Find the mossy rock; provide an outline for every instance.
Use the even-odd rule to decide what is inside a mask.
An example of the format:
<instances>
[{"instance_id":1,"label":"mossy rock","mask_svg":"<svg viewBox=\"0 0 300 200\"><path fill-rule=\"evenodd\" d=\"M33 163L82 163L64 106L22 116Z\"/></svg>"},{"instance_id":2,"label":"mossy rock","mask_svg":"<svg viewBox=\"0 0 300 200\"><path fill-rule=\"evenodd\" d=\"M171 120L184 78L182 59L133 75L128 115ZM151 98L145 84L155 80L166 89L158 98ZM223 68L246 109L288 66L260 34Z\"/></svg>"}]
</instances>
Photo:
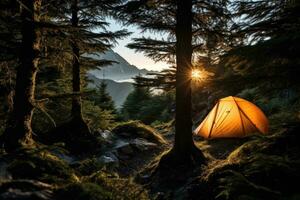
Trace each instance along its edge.
<instances>
[{"instance_id":1,"label":"mossy rock","mask_svg":"<svg viewBox=\"0 0 300 200\"><path fill-rule=\"evenodd\" d=\"M105 166L100 162L99 162L97 158L88 158L79 162L77 162L71 165L76 171L80 173L80 175L86 176L91 174L102 169Z\"/></svg>"},{"instance_id":2,"label":"mossy rock","mask_svg":"<svg viewBox=\"0 0 300 200\"><path fill-rule=\"evenodd\" d=\"M99 185L94 183L86 182L88 183L81 183L71 184L59 189L55 192L55 199L60 200L64 200L68 199L73 200L106 200L113 199L113 197L111 193Z\"/></svg>"},{"instance_id":3,"label":"mossy rock","mask_svg":"<svg viewBox=\"0 0 300 200\"><path fill-rule=\"evenodd\" d=\"M147 140L151 142L164 144L166 142L162 136L154 129L153 128L142 123L138 121L129 121L127 122L121 123L114 128L113 128L112 132L116 134L117 136L129 139L134 138L142 138Z\"/></svg>"},{"instance_id":4,"label":"mossy rock","mask_svg":"<svg viewBox=\"0 0 300 200\"><path fill-rule=\"evenodd\" d=\"M52 154L47 151L39 151L37 152L27 152L23 154L16 155L14 160L9 164L8 169L14 179L33 179L49 183L57 183L76 182L78 178L76 176L73 169L69 167L69 165L65 162L56 156Z\"/></svg>"}]
</instances>

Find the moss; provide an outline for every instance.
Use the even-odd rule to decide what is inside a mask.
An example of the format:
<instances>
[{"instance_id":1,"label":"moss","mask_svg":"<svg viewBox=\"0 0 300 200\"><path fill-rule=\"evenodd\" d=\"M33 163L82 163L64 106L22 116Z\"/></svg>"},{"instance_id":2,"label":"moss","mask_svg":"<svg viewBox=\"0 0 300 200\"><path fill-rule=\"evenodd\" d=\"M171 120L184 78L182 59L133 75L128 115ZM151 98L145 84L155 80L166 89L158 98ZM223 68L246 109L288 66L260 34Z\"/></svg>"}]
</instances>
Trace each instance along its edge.
<instances>
[{"instance_id":1,"label":"moss","mask_svg":"<svg viewBox=\"0 0 300 200\"><path fill-rule=\"evenodd\" d=\"M300 178L300 160L296 161L291 160L287 157L272 155L257 154L249 159L249 161L244 165L243 172L248 179L260 185L271 188L272 190L276 190L286 194L298 190L298 186L294 184L289 184L297 182Z\"/></svg>"},{"instance_id":2,"label":"moss","mask_svg":"<svg viewBox=\"0 0 300 200\"><path fill-rule=\"evenodd\" d=\"M43 181L49 183L53 183L62 184L62 183L78 181L78 179L74 172L68 165L68 164L59 158L52 154L47 151L43 150L44 151L38 151L24 152L26 153L16 155L14 160L9 164L8 169L14 179L19 179L17 178L26 179L33 179Z\"/></svg>"},{"instance_id":3,"label":"moss","mask_svg":"<svg viewBox=\"0 0 300 200\"><path fill-rule=\"evenodd\" d=\"M279 199L280 192L276 191L272 191L272 190L266 187L258 185L250 181L241 173L231 170L225 170L222 174L222 178L218 178L218 188L220 192L214 197L217 199L262 199L260 200L267 199Z\"/></svg>"},{"instance_id":4,"label":"moss","mask_svg":"<svg viewBox=\"0 0 300 200\"><path fill-rule=\"evenodd\" d=\"M261 149L262 145L263 146L265 145L260 142L262 141L254 140L252 141L250 141L243 144L230 153L227 159L230 163L235 163L239 162L244 159L254 154L254 153L258 153L256 152Z\"/></svg>"},{"instance_id":5,"label":"moss","mask_svg":"<svg viewBox=\"0 0 300 200\"><path fill-rule=\"evenodd\" d=\"M121 123L115 127L113 128L112 132L122 137L128 137L128 135L131 137L137 138L137 137L146 139L152 142L159 143L166 143L166 142L163 138L156 130L151 127L144 124L138 121L129 121L127 122Z\"/></svg>"},{"instance_id":6,"label":"moss","mask_svg":"<svg viewBox=\"0 0 300 200\"><path fill-rule=\"evenodd\" d=\"M120 178L117 174L113 174L102 171L100 171L86 178L86 181L94 182L104 188L108 191L113 195L114 199L131 199L148 200L149 198L147 191L142 187L134 182L131 178Z\"/></svg>"},{"instance_id":7,"label":"moss","mask_svg":"<svg viewBox=\"0 0 300 200\"><path fill-rule=\"evenodd\" d=\"M84 160L79 162L74 165L73 166L74 169L82 175L87 176L85 175L89 175L97 171L101 170L104 166L103 164L99 162L96 158L88 158Z\"/></svg>"},{"instance_id":8,"label":"moss","mask_svg":"<svg viewBox=\"0 0 300 200\"><path fill-rule=\"evenodd\" d=\"M172 132L174 128L175 124L175 120L173 119L174 120L170 120L169 122L153 123L150 125L153 126L157 131L158 129L160 133L165 134Z\"/></svg>"},{"instance_id":9,"label":"moss","mask_svg":"<svg viewBox=\"0 0 300 200\"><path fill-rule=\"evenodd\" d=\"M98 184L88 182L86 183L81 183L71 184L59 189L55 192L55 199L60 200L72 199L73 200L106 200L113 199L113 195Z\"/></svg>"},{"instance_id":10,"label":"moss","mask_svg":"<svg viewBox=\"0 0 300 200\"><path fill-rule=\"evenodd\" d=\"M299 146L297 143L299 135L299 127L284 130L270 136L257 138L242 145L230 154L226 160L220 162L210 166L207 171L207 184L211 186L212 193L220 199L288 199L291 197L299 195L299 192L296 184L300 178L300 167Z\"/></svg>"}]
</instances>

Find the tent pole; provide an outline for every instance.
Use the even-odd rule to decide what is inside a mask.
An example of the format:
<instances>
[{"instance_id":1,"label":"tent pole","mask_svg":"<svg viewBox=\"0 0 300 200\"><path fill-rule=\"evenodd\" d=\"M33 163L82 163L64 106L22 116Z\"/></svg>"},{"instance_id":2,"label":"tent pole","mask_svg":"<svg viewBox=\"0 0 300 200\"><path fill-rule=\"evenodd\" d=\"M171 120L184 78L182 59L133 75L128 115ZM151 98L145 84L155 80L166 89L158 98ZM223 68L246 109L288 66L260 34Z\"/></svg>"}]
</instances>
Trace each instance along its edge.
<instances>
[{"instance_id":1,"label":"tent pole","mask_svg":"<svg viewBox=\"0 0 300 200\"><path fill-rule=\"evenodd\" d=\"M244 115L251 123L259 132L263 133L252 121L240 107L238 104L237 105L239 109Z\"/></svg>"},{"instance_id":2,"label":"tent pole","mask_svg":"<svg viewBox=\"0 0 300 200\"><path fill-rule=\"evenodd\" d=\"M245 136L246 134L244 124L242 119L241 110L237 103L237 102L234 97L232 97L238 110L238 112L239 114L242 127L242 129Z\"/></svg>"},{"instance_id":3,"label":"tent pole","mask_svg":"<svg viewBox=\"0 0 300 200\"><path fill-rule=\"evenodd\" d=\"M215 124L216 116L217 115L219 106L220 100L218 100L216 109L213 121L213 123L210 129L208 137L209 139L211 136L212 130Z\"/></svg>"}]
</instances>

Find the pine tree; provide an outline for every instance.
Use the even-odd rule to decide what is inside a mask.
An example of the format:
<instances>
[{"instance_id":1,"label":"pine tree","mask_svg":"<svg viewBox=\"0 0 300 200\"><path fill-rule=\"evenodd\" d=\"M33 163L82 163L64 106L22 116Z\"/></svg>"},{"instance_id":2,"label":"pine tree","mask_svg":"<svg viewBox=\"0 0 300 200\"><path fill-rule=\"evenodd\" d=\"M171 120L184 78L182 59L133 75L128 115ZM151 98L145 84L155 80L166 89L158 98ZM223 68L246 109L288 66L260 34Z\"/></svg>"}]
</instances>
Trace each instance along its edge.
<instances>
[{"instance_id":1,"label":"pine tree","mask_svg":"<svg viewBox=\"0 0 300 200\"><path fill-rule=\"evenodd\" d=\"M119 17L129 23L137 24L142 30L163 33L167 36L161 39L145 38L136 38L133 43L127 46L143 53L157 62L163 60L173 65L176 63L176 74L170 71L156 77L156 79L149 79L152 85L168 84L172 85L176 82L176 129L175 144L170 156L179 162L191 163L193 159L203 162L203 154L195 148L192 138L191 103L191 80L190 76L193 64L197 54L202 55L209 56L211 60L221 54L223 49L222 46L225 42L228 32L228 26L230 18L227 8L227 1L144 1L128 1L122 8ZM141 79L142 84L146 83L147 79ZM214 51L211 50L213 45Z\"/></svg>"},{"instance_id":2,"label":"pine tree","mask_svg":"<svg viewBox=\"0 0 300 200\"><path fill-rule=\"evenodd\" d=\"M82 111L82 97L83 76L87 69L98 68L111 64L113 61L105 60L97 60L92 57L91 54L102 53L112 47L113 44L116 43L116 39L126 36L128 33L124 30L114 32L110 32L106 30L107 23L106 18L112 10L112 6L119 1L110 1L106 0L100 1L95 0L91 1L83 0L69 0L67 1L60 1L53 3L51 12L52 22L62 34L58 34L54 40L58 41L63 45L63 49L53 49L56 51L62 51L62 54L66 54L65 59L70 61L66 64L72 68L72 100L71 119L70 123L74 130L74 134L83 135L90 135L90 131L86 123L83 118Z\"/></svg>"},{"instance_id":3,"label":"pine tree","mask_svg":"<svg viewBox=\"0 0 300 200\"><path fill-rule=\"evenodd\" d=\"M176 26L175 30L176 36L176 102L175 131L175 140L174 145L171 151L166 155L162 158L161 163L163 166L164 162L178 163L185 164L185 165L194 164L193 162L203 163L205 159L202 153L194 144L192 135L191 100L191 81L190 72L192 68L192 62L191 64L193 50L192 45L192 22L193 18L192 13L192 0L182 2L184 1L177 0L176 21Z\"/></svg>"},{"instance_id":4,"label":"pine tree","mask_svg":"<svg viewBox=\"0 0 300 200\"><path fill-rule=\"evenodd\" d=\"M226 73L222 76L214 83L214 87L220 90L231 90L231 93L237 93L246 88L250 88L259 87L263 93L268 92L276 92L285 88L292 88L298 85L299 81L297 76L298 72L299 59L298 53L300 39L298 35L300 30L299 19L300 4L295 1L274 1L270 2L264 1L239 1L234 4L238 14L244 16L245 20L239 23L234 32L235 36L243 38L243 41L222 57L220 65L225 67ZM238 82L241 84L234 84Z\"/></svg>"},{"instance_id":5,"label":"pine tree","mask_svg":"<svg viewBox=\"0 0 300 200\"><path fill-rule=\"evenodd\" d=\"M125 120L129 120L131 119L136 120L140 120L141 117L139 111L147 101L150 100L151 96L149 87L144 87L139 85L139 83L138 83L134 85L134 89L127 97L122 107L121 112L122 115ZM137 78L136 81L138 80ZM142 113L145 114L147 113Z\"/></svg>"},{"instance_id":6,"label":"pine tree","mask_svg":"<svg viewBox=\"0 0 300 200\"><path fill-rule=\"evenodd\" d=\"M80 75L80 50L75 38L74 37L71 41L72 55L72 90L74 93L78 93L81 91L80 86L81 88ZM82 114L82 105L81 96L77 95L72 98L72 108L71 113L72 117L72 121L71 123L75 125L79 128L78 132L82 134L90 134L90 132L89 128L85 122L84 122ZM71 4L71 14L72 12L71 18L72 28L77 29L78 29L79 23L79 16L78 0L73 0Z\"/></svg>"},{"instance_id":7,"label":"pine tree","mask_svg":"<svg viewBox=\"0 0 300 200\"><path fill-rule=\"evenodd\" d=\"M32 131L31 124L33 109L35 105L35 81L38 68L39 56L40 50L41 34L37 24L39 20L41 4L42 0L25 0L20 3L21 8L20 12L21 24L21 33L22 41L20 51L20 65L17 70L16 85L14 101L14 105L11 118L9 119L7 127L3 135L2 143L4 144L4 148L8 151L12 151L19 147L23 146L32 145Z\"/></svg>"},{"instance_id":8,"label":"pine tree","mask_svg":"<svg viewBox=\"0 0 300 200\"><path fill-rule=\"evenodd\" d=\"M17 1L12 0L10 1L6 0L5 2L4 0L0 2L0 65L0 87L1 109L0 113L1 123L2 129L4 129L7 120L11 113L13 109L13 102L15 82L16 70L18 63L18 52L20 48L20 40L18 40L20 33L20 24L18 18L19 18L18 5Z\"/></svg>"},{"instance_id":9,"label":"pine tree","mask_svg":"<svg viewBox=\"0 0 300 200\"><path fill-rule=\"evenodd\" d=\"M98 97L96 101L95 100L96 105L98 105L101 109L105 110L109 110L116 114L116 110L114 104L114 103L111 96L108 94L107 89L107 85L103 79L98 87L97 85L97 97Z\"/></svg>"}]
</instances>

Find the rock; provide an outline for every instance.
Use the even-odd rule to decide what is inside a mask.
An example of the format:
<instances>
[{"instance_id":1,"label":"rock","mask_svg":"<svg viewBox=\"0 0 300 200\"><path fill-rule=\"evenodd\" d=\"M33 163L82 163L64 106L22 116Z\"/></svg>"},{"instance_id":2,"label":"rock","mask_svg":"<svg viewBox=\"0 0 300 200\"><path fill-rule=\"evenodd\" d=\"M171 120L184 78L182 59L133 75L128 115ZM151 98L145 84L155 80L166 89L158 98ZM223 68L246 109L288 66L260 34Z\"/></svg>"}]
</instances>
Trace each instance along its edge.
<instances>
[{"instance_id":1,"label":"rock","mask_svg":"<svg viewBox=\"0 0 300 200\"><path fill-rule=\"evenodd\" d=\"M105 140L110 140L112 136L112 133L108 130L104 130L103 132L99 132L99 136L103 138Z\"/></svg>"},{"instance_id":2,"label":"rock","mask_svg":"<svg viewBox=\"0 0 300 200\"><path fill-rule=\"evenodd\" d=\"M107 130L103 130L105 131L103 133L107 136L111 137L112 134L111 131Z\"/></svg>"},{"instance_id":3,"label":"rock","mask_svg":"<svg viewBox=\"0 0 300 200\"><path fill-rule=\"evenodd\" d=\"M110 152L108 152L106 153L99 158L98 161L105 164L109 164L113 163L118 164L119 162L119 161L117 157L114 153Z\"/></svg>"},{"instance_id":4,"label":"rock","mask_svg":"<svg viewBox=\"0 0 300 200\"><path fill-rule=\"evenodd\" d=\"M157 144L150 142L147 141L141 138L137 138L133 140L130 143L131 145L135 147L139 150L141 151L145 151L156 147L157 145Z\"/></svg>"},{"instance_id":5,"label":"rock","mask_svg":"<svg viewBox=\"0 0 300 200\"><path fill-rule=\"evenodd\" d=\"M105 130L101 132L97 132L97 139L101 141L102 143L107 145L109 146L113 144L115 139L113 136L113 135L109 130Z\"/></svg>"},{"instance_id":6,"label":"rock","mask_svg":"<svg viewBox=\"0 0 300 200\"><path fill-rule=\"evenodd\" d=\"M67 155L61 152L55 151L51 151L51 153L52 153L59 158L70 164L74 163L74 161L77 160L73 157Z\"/></svg>"},{"instance_id":7,"label":"rock","mask_svg":"<svg viewBox=\"0 0 300 200\"><path fill-rule=\"evenodd\" d=\"M99 135L104 131L101 129L97 129L94 133L94 135L98 136Z\"/></svg>"},{"instance_id":8,"label":"rock","mask_svg":"<svg viewBox=\"0 0 300 200\"><path fill-rule=\"evenodd\" d=\"M125 137L123 138L128 138L132 137L132 134L129 132L120 132L119 134L118 132L118 136Z\"/></svg>"},{"instance_id":9,"label":"rock","mask_svg":"<svg viewBox=\"0 0 300 200\"><path fill-rule=\"evenodd\" d=\"M129 142L119 139L120 140L115 141L115 144L113 148L116 149L122 148L123 147L129 145Z\"/></svg>"},{"instance_id":10,"label":"rock","mask_svg":"<svg viewBox=\"0 0 300 200\"><path fill-rule=\"evenodd\" d=\"M119 148L118 149L118 153L121 154L129 155L133 154L134 151L133 150L130 144L128 142L128 144L123 146Z\"/></svg>"},{"instance_id":11,"label":"rock","mask_svg":"<svg viewBox=\"0 0 300 200\"><path fill-rule=\"evenodd\" d=\"M134 152L129 142L119 139L120 140L115 141L115 146L113 148L117 153L118 154L118 158L123 159L127 159L131 157Z\"/></svg>"}]
</instances>

